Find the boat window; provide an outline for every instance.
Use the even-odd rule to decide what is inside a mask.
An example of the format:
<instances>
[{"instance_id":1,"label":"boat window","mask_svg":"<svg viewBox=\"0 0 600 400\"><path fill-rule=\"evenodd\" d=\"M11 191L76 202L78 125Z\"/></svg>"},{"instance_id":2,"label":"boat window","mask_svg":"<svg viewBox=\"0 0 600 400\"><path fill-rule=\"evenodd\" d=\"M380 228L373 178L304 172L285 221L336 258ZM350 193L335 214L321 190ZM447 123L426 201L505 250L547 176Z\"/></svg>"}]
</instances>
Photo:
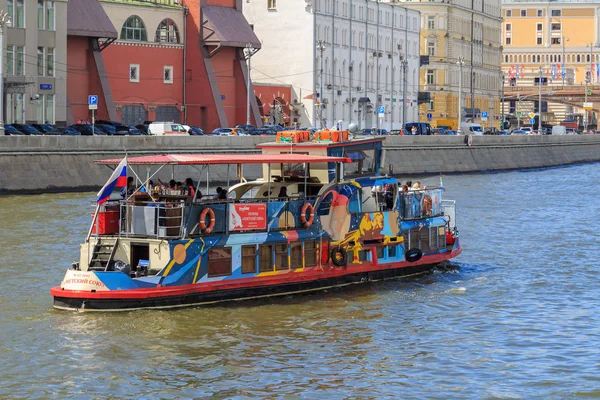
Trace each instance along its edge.
<instances>
[{"instance_id":1,"label":"boat window","mask_svg":"<svg viewBox=\"0 0 600 400\"><path fill-rule=\"evenodd\" d=\"M259 272L266 272L273 271L273 259L272 246L267 244L263 245L259 245Z\"/></svg>"},{"instance_id":2,"label":"boat window","mask_svg":"<svg viewBox=\"0 0 600 400\"><path fill-rule=\"evenodd\" d=\"M302 243L300 242L295 242L290 244L291 263L291 267L294 268L302 268Z\"/></svg>"},{"instance_id":3,"label":"boat window","mask_svg":"<svg viewBox=\"0 0 600 400\"><path fill-rule=\"evenodd\" d=\"M333 199L333 193L331 190L330 192L326 194L322 201L319 204L317 212L317 215L321 216L330 214L330 210Z\"/></svg>"},{"instance_id":4,"label":"boat window","mask_svg":"<svg viewBox=\"0 0 600 400\"><path fill-rule=\"evenodd\" d=\"M242 246L242 273L245 274L256 273L256 245L251 246Z\"/></svg>"},{"instance_id":5,"label":"boat window","mask_svg":"<svg viewBox=\"0 0 600 400\"><path fill-rule=\"evenodd\" d=\"M362 250L358 252L359 254L359 260L362 261L372 261L370 260L371 256L371 251L369 250Z\"/></svg>"},{"instance_id":6,"label":"boat window","mask_svg":"<svg viewBox=\"0 0 600 400\"><path fill-rule=\"evenodd\" d=\"M310 176L310 171L308 163L287 163L282 165L283 176L287 178L304 178Z\"/></svg>"},{"instance_id":7,"label":"boat window","mask_svg":"<svg viewBox=\"0 0 600 400\"><path fill-rule=\"evenodd\" d=\"M304 246L304 256L305 266L307 267L316 266L317 264L317 250L316 241L305 241Z\"/></svg>"},{"instance_id":8,"label":"boat window","mask_svg":"<svg viewBox=\"0 0 600 400\"><path fill-rule=\"evenodd\" d=\"M375 174L376 159L376 149L365 149L363 150L353 150L345 152L345 157L349 158L353 161L344 165L344 171L346 176L353 176L369 174Z\"/></svg>"},{"instance_id":9,"label":"boat window","mask_svg":"<svg viewBox=\"0 0 600 400\"><path fill-rule=\"evenodd\" d=\"M395 246L388 246L387 248L388 252L388 256L389 258L393 258L397 256L397 245L393 245Z\"/></svg>"},{"instance_id":10,"label":"boat window","mask_svg":"<svg viewBox=\"0 0 600 400\"><path fill-rule=\"evenodd\" d=\"M361 195L361 190L357 188L352 188L352 193L349 200L348 207L348 212L351 213L357 213L361 212L361 202L362 204Z\"/></svg>"},{"instance_id":11,"label":"boat window","mask_svg":"<svg viewBox=\"0 0 600 400\"><path fill-rule=\"evenodd\" d=\"M232 267L232 263L231 248L219 248L215 249L210 249L208 252L208 277L212 277L225 276L231 275Z\"/></svg>"},{"instance_id":12,"label":"boat window","mask_svg":"<svg viewBox=\"0 0 600 400\"><path fill-rule=\"evenodd\" d=\"M426 253L431 251L430 240L431 242L431 230L426 228L424 228L419 231L419 236L420 242L418 247L422 250L422 252Z\"/></svg>"},{"instance_id":13,"label":"boat window","mask_svg":"<svg viewBox=\"0 0 600 400\"><path fill-rule=\"evenodd\" d=\"M362 207L361 211L365 213L375 212L380 211L377 199L378 199L379 195L378 190L379 186L374 186L370 187L362 187Z\"/></svg>"},{"instance_id":14,"label":"boat window","mask_svg":"<svg viewBox=\"0 0 600 400\"><path fill-rule=\"evenodd\" d=\"M278 270L284 270L289 269L288 258L288 245L289 244L286 243L282 244L277 244L275 245L276 251L276 260L275 269Z\"/></svg>"},{"instance_id":15,"label":"boat window","mask_svg":"<svg viewBox=\"0 0 600 400\"><path fill-rule=\"evenodd\" d=\"M376 249L376 254L378 259L380 259L385 258L384 251L384 247L382 246L377 246Z\"/></svg>"}]
</instances>

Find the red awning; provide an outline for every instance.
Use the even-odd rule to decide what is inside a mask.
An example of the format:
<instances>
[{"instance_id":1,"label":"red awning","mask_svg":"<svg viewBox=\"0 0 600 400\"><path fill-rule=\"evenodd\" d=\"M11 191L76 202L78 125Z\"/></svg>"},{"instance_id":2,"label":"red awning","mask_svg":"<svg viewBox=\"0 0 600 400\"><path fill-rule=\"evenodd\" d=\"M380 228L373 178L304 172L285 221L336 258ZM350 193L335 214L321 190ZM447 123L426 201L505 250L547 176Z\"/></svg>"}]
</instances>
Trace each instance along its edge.
<instances>
[{"instance_id":1,"label":"red awning","mask_svg":"<svg viewBox=\"0 0 600 400\"><path fill-rule=\"evenodd\" d=\"M173 154L155 155L136 157L128 157L127 162L131 165L215 165L238 164L266 164L299 163L351 162L350 158L342 157L318 156L300 154L286 153L284 154L215 154ZM123 159L110 159L106 160L98 160L94 163L105 164L117 164Z\"/></svg>"}]
</instances>

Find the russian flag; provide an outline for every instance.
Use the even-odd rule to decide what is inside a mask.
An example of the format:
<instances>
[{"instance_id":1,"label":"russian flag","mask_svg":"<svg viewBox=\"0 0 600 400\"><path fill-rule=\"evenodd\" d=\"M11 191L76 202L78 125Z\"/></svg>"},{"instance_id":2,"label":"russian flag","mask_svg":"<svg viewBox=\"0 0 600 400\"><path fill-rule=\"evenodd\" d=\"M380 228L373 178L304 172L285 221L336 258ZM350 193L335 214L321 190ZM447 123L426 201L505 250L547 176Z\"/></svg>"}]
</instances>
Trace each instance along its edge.
<instances>
[{"instance_id":1,"label":"russian flag","mask_svg":"<svg viewBox=\"0 0 600 400\"><path fill-rule=\"evenodd\" d=\"M98 193L98 201L97 199L98 204L102 204L106 202L110 197L116 186L117 187L125 187L127 184L127 158L125 157L118 165L106 183Z\"/></svg>"}]
</instances>

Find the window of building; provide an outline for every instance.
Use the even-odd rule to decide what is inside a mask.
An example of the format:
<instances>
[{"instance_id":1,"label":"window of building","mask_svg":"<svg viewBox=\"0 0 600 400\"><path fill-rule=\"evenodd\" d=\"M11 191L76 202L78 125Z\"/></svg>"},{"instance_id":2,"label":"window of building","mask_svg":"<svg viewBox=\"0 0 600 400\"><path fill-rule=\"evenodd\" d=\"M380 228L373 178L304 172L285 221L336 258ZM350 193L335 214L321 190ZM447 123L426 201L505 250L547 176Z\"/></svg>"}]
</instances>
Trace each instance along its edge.
<instances>
[{"instance_id":1,"label":"window of building","mask_svg":"<svg viewBox=\"0 0 600 400\"><path fill-rule=\"evenodd\" d=\"M427 103L427 107L428 111L433 111L434 109L434 102L435 101L431 100Z\"/></svg>"},{"instance_id":2,"label":"window of building","mask_svg":"<svg viewBox=\"0 0 600 400\"><path fill-rule=\"evenodd\" d=\"M267 0L267 8L270 9L276 9L276 0Z\"/></svg>"},{"instance_id":3,"label":"window of building","mask_svg":"<svg viewBox=\"0 0 600 400\"><path fill-rule=\"evenodd\" d=\"M291 268L302 268L302 259L303 261L302 243L300 242L294 242L290 244L290 254Z\"/></svg>"},{"instance_id":4,"label":"window of building","mask_svg":"<svg viewBox=\"0 0 600 400\"><path fill-rule=\"evenodd\" d=\"M542 45L542 38L540 37L539 36L536 40L537 45Z\"/></svg>"},{"instance_id":5,"label":"window of building","mask_svg":"<svg viewBox=\"0 0 600 400\"><path fill-rule=\"evenodd\" d=\"M172 43L179 43L179 34L178 29L173 20L168 18L161 21L156 31L155 38L155 42Z\"/></svg>"},{"instance_id":6,"label":"window of building","mask_svg":"<svg viewBox=\"0 0 600 400\"><path fill-rule=\"evenodd\" d=\"M512 38L508 37L506 38L505 39L505 44L510 45L511 43L511 39Z\"/></svg>"},{"instance_id":7,"label":"window of building","mask_svg":"<svg viewBox=\"0 0 600 400\"><path fill-rule=\"evenodd\" d=\"M38 0L38 13L37 17L38 23L38 29L43 30L45 27L44 20L45 22L45 13L44 0Z\"/></svg>"},{"instance_id":8,"label":"window of building","mask_svg":"<svg viewBox=\"0 0 600 400\"><path fill-rule=\"evenodd\" d=\"M129 81L132 82L139 82L139 73L140 75L139 66L140 68L139 64L130 64L129 69Z\"/></svg>"},{"instance_id":9,"label":"window of building","mask_svg":"<svg viewBox=\"0 0 600 400\"><path fill-rule=\"evenodd\" d=\"M242 246L242 274L256 273L256 248L255 244L250 246Z\"/></svg>"},{"instance_id":10,"label":"window of building","mask_svg":"<svg viewBox=\"0 0 600 400\"><path fill-rule=\"evenodd\" d=\"M427 43L427 55L431 56L435 56L436 54L436 43L432 41L431 41Z\"/></svg>"},{"instance_id":11,"label":"window of building","mask_svg":"<svg viewBox=\"0 0 600 400\"><path fill-rule=\"evenodd\" d=\"M213 277L226 276L231 275L232 271L232 261L231 248L218 248L214 249L210 249L208 252L208 277Z\"/></svg>"},{"instance_id":12,"label":"window of building","mask_svg":"<svg viewBox=\"0 0 600 400\"><path fill-rule=\"evenodd\" d=\"M14 0L7 0L6 5L7 3L7 13L11 22L13 22L15 21L14 14ZM15 26L16 28L16 25Z\"/></svg>"},{"instance_id":13,"label":"window of building","mask_svg":"<svg viewBox=\"0 0 600 400\"><path fill-rule=\"evenodd\" d=\"M273 259L272 245L259 245L259 272L266 272L273 271L274 266Z\"/></svg>"},{"instance_id":14,"label":"window of building","mask_svg":"<svg viewBox=\"0 0 600 400\"><path fill-rule=\"evenodd\" d=\"M45 97L45 116L44 123L50 124L54 124L55 122L55 114L54 99L54 95L52 94L47 94Z\"/></svg>"},{"instance_id":15,"label":"window of building","mask_svg":"<svg viewBox=\"0 0 600 400\"><path fill-rule=\"evenodd\" d=\"M17 46L16 51L16 59L15 74L18 75L24 75L24 47L20 46Z\"/></svg>"},{"instance_id":16,"label":"window of building","mask_svg":"<svg viewBox=\"0 0 600 400\"><path fill-rule=\"evenodd\" d=\"M46 0L46 29L51 31L55 30L55 16L54 1L52 0Z\"/></svg>"},{"instance_id":17,"label":"window of building","mask_svg":"<svg viewBox=\"0 0 600 400\"><path fill-rule=\"evenodd\" d=\"M316 241L305 241L304 244L304 258L305 266L308 267L316 266L317 264L317 248Z\"/></svg>"},{"instance_id":18,"label":"window of building","mask_svg":"<svg viewBox=\"0 0 600 400\"><path fill-rule=\"evenodd\" d=\"M509 23L508 22L505 26L505 30L508 32L511 31L511 24Z\"/></svg>"},{"instance_id":19,"label":"window of building","mask_svg":"<svg viewBox=\"0 0 600 400\"><path fill-rule=\"evenodd\" d=\"M507 17L511 17L512 15L512 11L511 9L507 9L505 13L506 18Z\"/></svg>"},{"instance_id":20,"label":"window of building","mask_svg":"<svg viewBox=\"0 0 600 400\"><path fill-rule=\"evenodd\" d=\"M164 66L163 78L163 82L168 84L172 84L173 82L173 66Z\"/></svg>"},{"instance_id":21,"label":"window of building","mask_svg":"<svg viewBox=\"0 0 600 400\"><path fill-rule=\"evenodd\" d=\"M551 10L551 16L554 17L560 17L562 15L562 11L560 10Z\"/></svg>"},{"instance_id":22,"label":"window of building","mask_svg":"<svg viewBox=\"0 0 600 400\"><path fill-rule=\"evenodd\" d=\"M128 18L125 22L122 28L121 33L121 40L143 41L147 41L147 37L146 30L145 26L143 22L139 17L134 15Z\"/></svg>"},{"instance_id":23,"label":"window of building","mask_svg":"<svg viewBox=\"0 0 600 400\"><path fill-rule=\"evenodd\" d=\"M428 16L427 21L427 25L428 29L435 29L435 16Z\"/></svg>"},{"instance_id":24,"label":"window of building","mask_svg":"<svg viewBox=\"0 0 600 400\"><path fill-rule=\"evenodd\" d=\"M6 74L9 75L13 75L14 73L14 46L10 44L7 48L6 70Z\"/></svg>"},{"instance_id":25,"label":"window of building","mask_svg":"<svg viewBox=\"0 0 600 400\"><path fill-rule=\"evenodd\" d=\"M435 70L427 70L426 76L427 84L434 84L435 82Z\"/></svg>"},{"instance_id":26,"label":"window of building","mask_svg":"<svg viewBox=\"0 0 600 400\"><path fill-rule=\"evenodd\" d=\"M39 76L43 76L45 71L44 66L45 57L44 56L44 48L42 47L38 47L37 50L37 75Z\"/></svg>"},{"instance_id":27,"label":"window of building","mask_svg":"<svg viewBox=\"0 0 600 400\"><path fill-rule=\"evenodd\" d=\"M13 27L18 28L24 28L24 0L16 0L16 11L14 5L15 0L7 0L7 12Z\"/></svg>"},{"instance_id":28,"label":"window of building","mask_svg":"<svg viewBox=\"0 0 600 400\"><path fill-rule=\"evenodd\" d=\"M522 17L526 17L526 10L520 10L520 16Z\"/></svg>"},{"instance_id":29,"label":"window of building","mask_svg":"<svg viewBox=\"0 0 600 400\"><path fill-rule=\"evenodd\" d=\"M46 53L46 76L54 76L54 48L47 48Z\"/></svg>"},{"instance_id":30,"label":"window of building","mask_svg":"<svg viewBox=\"0 0 600 400\"><path fill-rule=\"evenodd\" d=\"M36 102L36 119L37 123L42 124L44 123L44 101L43 96L38 100Z\"/></svg>"},{"instance_id":31,"label":"window of building","mask_svg":"<svg viewBox=\"0 0 600 400\"><path fill-rule=\"evenodd\" d=\"M275 268L277 270L285 270L289 269L288 258L288 243L283 243L281 244L275 244L276 255L276 259Z\"/></svg>"},{"instance_id":32,"label":"window of building","mask_svg":"<svg viewBox=\"0 0 600 400\"><path fill-rule=\"evenodd\" d=\"M561 44L561 42L560 38L551 38L551 44L553 45L557 45Z\"/></svg>"},{"instance_id":33,"label":"window of building","mask_svg":"<svg viewBox=\"0 0 600 400\"><path fill-rule=\"evenodd\" d=\"M538 17L542 17L543 15L543 10L539 9L537 11L537 15Z\"/></svg>"},{"instance_id":34,"label":"window of building","mask_svg":"<svg viewBox=\"0 0 600 400\"><path fill-rule=\"evenodd\" d=\"M6 96L7 102L6 107L7 121L15 123L23 123L24 117L23 118L25 104L24 103L24 96L22 93L7 94Z\"/></svg>"},{"instance_id":35,"label":"window of building","mask_svg":"<svg viewBox=\"0 0 600 400\"><path fill-rule=\"evenodd\" d=\"M537 23L536 26L536 30L539 32L543 30L543 24L541 23Z\"/></svg>"},{"instance_id":36,"label":"window of building","mask_svg":"<svg viewBox=\"0 0 600 400\"><path fill-rule=\"evenodd\" d=\"M551 30L554 31L560 31L561 29L561 23L552 23L551 26Z\"/></svg>"}]
</instances>

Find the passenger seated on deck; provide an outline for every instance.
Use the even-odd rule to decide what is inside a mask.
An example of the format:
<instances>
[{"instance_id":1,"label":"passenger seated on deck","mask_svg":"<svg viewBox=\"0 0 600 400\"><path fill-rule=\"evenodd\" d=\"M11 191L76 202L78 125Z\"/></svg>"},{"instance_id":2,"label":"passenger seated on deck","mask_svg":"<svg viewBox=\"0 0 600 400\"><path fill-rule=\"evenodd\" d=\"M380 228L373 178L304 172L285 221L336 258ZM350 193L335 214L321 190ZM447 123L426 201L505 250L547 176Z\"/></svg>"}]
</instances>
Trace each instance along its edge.
<instances>
[{"instance_id":1,"label":"passenger seated on deck","mask_svg":"<svg viewBox=\"0 0 600 400\"><path fill-rule=\"evenodd\" d=\"M121 189L120 194L123 199L127 199L128 197L132 195L135 189L134 180L135 179L131 176L127 178L127 185Z\"/></svg>"},{"instance_id":2,"label":"passenger seated on deck","mask_svg":"<svg viewBox=\"0 0 600 400\"><path fill-rule=\"evenodd\" d=\"M216 193L213 197L213 199L217 200L220 199L220 195L223 190L221 187L217 187L216 192Z\"/></svg>"},{"instance_id":3,"label":"passenger seated on deck","mask_svg":"<svg viewBox=\"0 0 600 400\"><path fill-rule=\"evenodd\" d=\"M195 192L193 182L191 178L186 178L185 182L185 186L187 190L188 194L188 195L193 197Z\"/></svg>"},{"instance_id":4,"label":"passenger seated on deck","mask_svg":"<svg viewBox=\"0 0 600 400\"><path fill-rule=\"evenodd\" d=\"M219 193L218 198L220 200L227 200L227 191L226 189L222 189Z\"/></svg>"},{"instance_id":5,"label":"passenger seated on deck","mask_svg":"<svg viewBox=\"0 0 600 400\"><path fill-rule=\"evenodd\" d=\"M290 198L289 197L287 194L287 187L283 186L280 189L278 196L278 199L281 201L286 201Z\"/></svg>"}]
</instances>

